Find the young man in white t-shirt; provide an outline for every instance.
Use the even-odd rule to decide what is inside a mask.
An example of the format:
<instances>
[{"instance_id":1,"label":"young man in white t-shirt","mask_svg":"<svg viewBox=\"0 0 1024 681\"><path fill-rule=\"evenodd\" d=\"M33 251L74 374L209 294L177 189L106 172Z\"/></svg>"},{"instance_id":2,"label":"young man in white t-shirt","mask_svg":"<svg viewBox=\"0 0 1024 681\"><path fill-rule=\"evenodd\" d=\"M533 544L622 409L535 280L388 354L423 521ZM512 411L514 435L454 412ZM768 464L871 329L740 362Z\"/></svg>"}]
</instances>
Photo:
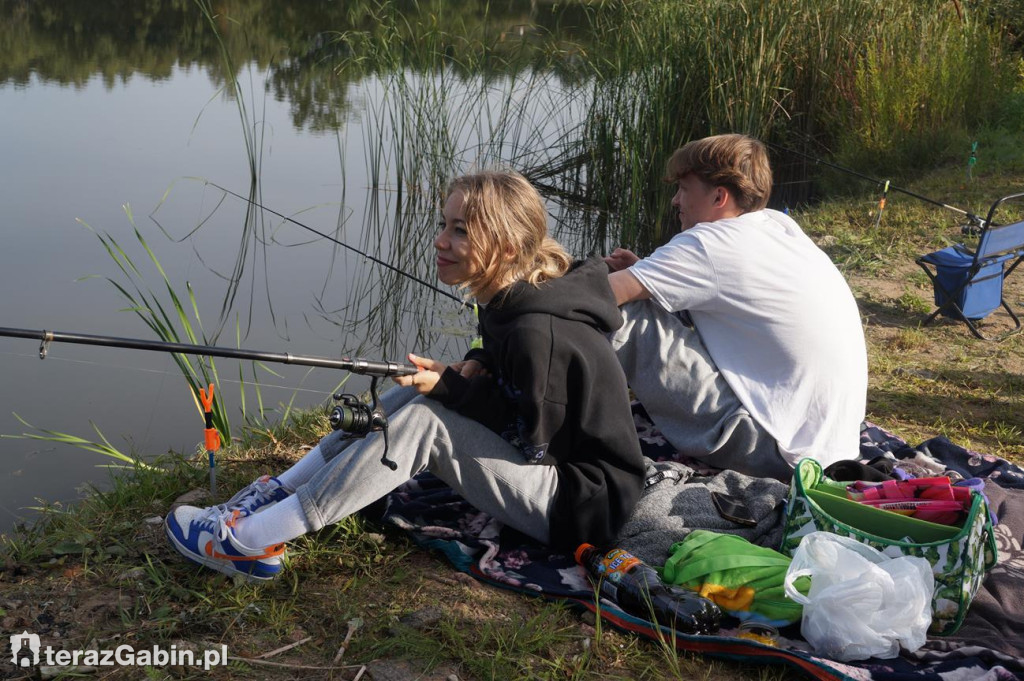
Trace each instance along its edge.
<instances>
[{"instance_id":1,"label":"young man in white t-shirt","mask_svg":"<svg viewBox=\"0 0 1024 681\"><path fill-rule=\"evenodd\" d=\"M787 215L765 208L773 181L764 146L758 141L742 135L720 135L690 142L674 153L668 163L668 179L678 186L671 205L679 211L680 233L645 259L620 248L605 259L612 271L608 278L623 312L624 326L610 337L632 388L663 435L677 450L716 466L755 475L789 479L794 464L802 457L813 457L824 465L858 456L859 430L865 411L867 376L866 351L859 313L850 289L831 261Z\"/></svg>"}]
</instances>

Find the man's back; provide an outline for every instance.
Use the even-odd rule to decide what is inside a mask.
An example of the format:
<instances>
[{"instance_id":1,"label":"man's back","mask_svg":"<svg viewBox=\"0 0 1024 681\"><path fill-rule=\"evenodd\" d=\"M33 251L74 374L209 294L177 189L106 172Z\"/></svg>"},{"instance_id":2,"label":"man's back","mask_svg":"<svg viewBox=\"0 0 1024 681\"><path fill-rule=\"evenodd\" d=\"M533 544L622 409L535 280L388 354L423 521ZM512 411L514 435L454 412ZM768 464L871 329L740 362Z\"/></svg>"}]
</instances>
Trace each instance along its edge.
<instances>
[{"instance_id":1,"label":"man's back","mask_svg":"<svg viewBox=\"0 0 1024 681\"><path fill-rule=\"evenodd\" d=\"M788 216L767 209L692 227L629 269L659 304L669 311L688 310L708 352L745 408L775 438L784 457L792 463L803 456L813 456L824 464L857 456L858 430L864 415L867 377L866 351L859 313L847 283L831 262Z\"/></svg>"}]
</instances>

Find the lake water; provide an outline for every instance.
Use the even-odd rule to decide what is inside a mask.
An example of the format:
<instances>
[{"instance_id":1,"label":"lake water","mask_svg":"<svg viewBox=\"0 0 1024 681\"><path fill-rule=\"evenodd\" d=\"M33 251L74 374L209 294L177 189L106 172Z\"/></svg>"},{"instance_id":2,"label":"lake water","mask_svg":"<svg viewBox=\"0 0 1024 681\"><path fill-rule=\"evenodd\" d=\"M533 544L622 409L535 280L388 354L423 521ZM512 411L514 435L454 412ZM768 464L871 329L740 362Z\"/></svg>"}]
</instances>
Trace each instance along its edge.
<instances>
[{"instance_id":1,"label":"lake water","mask_svg":"<svg viewBox=\"0 0 1024 681\"><path fill-rule=\"evenodd\" d=\"M221 327L218 345L306 355L402 359L408 350L450 360L462 356L474 324L456 303L265 212L246 222L246 203L222 193L205 180L249 196L256 158L259 202L430 281L436 202L425 179L501 162L512 166L526 162L525 149L556 138L582 116L583 101L568 96L557 79L524 69L489 76L419 75L406 68L399 78L367 71L341 78L326 64L333 51L328 31L363 26L358 3L227 3L217 11L236 14L244 32L225 20L227 48L235 60L244 111L224 91L224 63L205 18L192 2L147 3L145 17L128 2L66 3L0 2L6 25L0 32L0 135L0 195L4 211L0 265L3 288L1 327L156 339L106 278L128 284L96 233L120 243L140 270L140 286L167 301L161 277L134 234L136 228L154 252L179 296L191 284L207 334ZM54 343L42 362L35 341L0 337L0 434L34 432L17 421L15 413L34 426L96 440L93 424L117 447L147 457L173 450L193 453L202 439L203 422L179 371L168 354ZM82 484L104 485L106 458L52 441L0 439L0 531L31 515L36 500L71 501ZM292 400L303 407L323 403L342 376L336 371L277 366L278 376L259 371L263 402L272 408ZM410 112L424 96L448 114L438 119L458 145L449 162L425 163L421 150L438 135L413 130ZM526 36L545 20L528 1L487 16L496 31ZM217 359L222 393L236 431L241 426L240 363ZM239 271L237 293L225 314L221 307L233 272ZM495 122L504 115L502 144L494 144ZM247 383L253 378L251 364L241 364Z\"/></svg>"}]
</instances>

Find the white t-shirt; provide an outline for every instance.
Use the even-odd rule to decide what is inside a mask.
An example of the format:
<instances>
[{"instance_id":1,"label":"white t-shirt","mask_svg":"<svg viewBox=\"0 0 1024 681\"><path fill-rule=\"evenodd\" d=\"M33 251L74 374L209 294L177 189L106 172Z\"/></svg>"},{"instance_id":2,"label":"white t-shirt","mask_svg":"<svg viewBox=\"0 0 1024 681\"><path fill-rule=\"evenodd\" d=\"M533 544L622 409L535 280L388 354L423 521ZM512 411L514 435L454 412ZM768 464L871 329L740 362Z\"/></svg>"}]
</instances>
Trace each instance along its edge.
<instances>
[{"instance_id":1,"label":"white t-shirt","mask_svg":"<svg viewBox=\"0 0 1024 681\"><path fill-rule=\"evenodd\" d=\"M790 217L774 210L763 210L709 223L698 223L629 268L657 302L669 311L688 310L709 352L728 384L753 417L776 439L785 458L792 463L805 456L812 456L824 465L859 456L859 429L866 409L867 361L863 330L855 300L841 273Z\"/></svg>"}]
</instances>

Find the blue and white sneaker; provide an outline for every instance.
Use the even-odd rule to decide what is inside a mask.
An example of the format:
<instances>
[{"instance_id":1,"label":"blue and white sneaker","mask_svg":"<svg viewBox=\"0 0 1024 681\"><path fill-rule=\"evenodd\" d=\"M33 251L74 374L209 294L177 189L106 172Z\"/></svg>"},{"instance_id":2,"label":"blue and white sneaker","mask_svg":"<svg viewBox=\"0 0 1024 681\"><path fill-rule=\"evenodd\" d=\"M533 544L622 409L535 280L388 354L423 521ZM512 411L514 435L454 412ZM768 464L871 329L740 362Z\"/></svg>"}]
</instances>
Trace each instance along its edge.
<instances>
[{"instance_id":1,"label":"blue and white sneaker","mask_svg":"<svg viewBox=\"0 0 1024 681\"><path fill-rule=\"evenodd\" d=\"M227 510L219 506L200 508L189 506L180 506L166 517L165 531L173 547L188 560L198 564L229 575L239 574L251 581L269 581L282 571L281 555L286 551L284 543L259 549L244 546L236 539L234 528L236 522L243 514L239 509Z\"/></svg>"},{"instance_id":2,"label":"blue and white sneaker","mask_svg":"<svg viewBox=\"0 0 1024 681\"><path fill-rule=\"evenodd\" d=\"M216 505L219 509L227 511L239 510L241 518L247 517L265 509L286 498L295 491L284 486L278 478L264 475L241 490L226 502Z\"/></svg>"}]
</instances>

